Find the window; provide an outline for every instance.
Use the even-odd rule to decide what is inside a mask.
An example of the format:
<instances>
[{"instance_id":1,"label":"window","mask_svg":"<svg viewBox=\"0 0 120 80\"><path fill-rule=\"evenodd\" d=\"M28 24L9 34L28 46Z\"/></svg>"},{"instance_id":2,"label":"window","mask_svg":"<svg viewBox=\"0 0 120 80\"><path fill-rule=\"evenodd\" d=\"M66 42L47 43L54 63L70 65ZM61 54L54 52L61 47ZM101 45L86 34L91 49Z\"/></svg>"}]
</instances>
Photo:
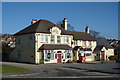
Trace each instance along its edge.
<instances>
[{"instance_id":1,"label":"window","mask_svg":"<svg viewBox=\"0 0 120 80\"><path fill-rule=\"evenodd\" d=\"M78 44L76 39L74 42L74 45L77 45Z\"/></svg>"},{"instance_id":2,"label":"window","mask_svg":"<svg viewBox=\"0 0 120 80\"><path fill-rule=\"evenodd\" d=\"M67 53L67 58L71 58L71 57L70 53Z\"/></svg>"},{"instance_id":3,"label":"window","mask_svg":"<svg viewBox=\"0 0 120 80\"><path fill-rule=\"evenodd\" d=\"M51 35L51 43L54 43L54 35Z\"/></svg>"},{"instance_id":4,"label":"window","mask_svg":"<svg viewBox=\"0 0 120 80\"><path fill-rule=\"evenodd\" d=\"M48 42L48 35L41 35L41 42Z\"/></svg>"},{"instance_id":5,"label":"window","mask_svg":"<svg viewBox=\"0 0 120 80\"><path fill-rule=\"evenodd\" d=\"M91 46L91 41L88 41L88 45Z\"/></svg>"},{"instance_id":6,"label":"window","mask_svg":"<svg viewBox=\"0 0 120 80\"><path fill-rule=\"evenodd\" d=\"M51 57L51 53L47 53L47 59L50 59Z\"/></svg>"},{"instance_id":7,"label":"window","mask_svg":"<svg viewBox=\"0 0 120 80\"><path fill-rule=\"evenodd\" d=\"M57 54L55 54L55 59L57 59Z\"/></svg>"},{"instance_id":8,"label":"window","mask_svg":"<svg viewBox=\"0 0 120 80\"><path fill-rule=\"evenodd\" d=\"M64 36L63 39L64 37L64 43L68 43L69 41L68 36Z\"/></svg>"},{"instance_id":9,"label":"window","mask_svg":"<svg viewBox=\"0 0 120 80\"><path fill-rule=\"evenodd\" d=\"M61 37L59 36L57 36L57 43L61 43Z\"/></svg>"},{"instance_id":10,"label":"window","mask_svg":"<svg viewBox=\"0 0 120 80\"><path fill-rule=\"evenodd\" d=\"M45 59L54 59L54 53L45 53Z\"/></svg>"},{"instance_id":11,"label":"window","mask_svg":"<svg viewBox=\"0 0 120 80\"><path fill-rule=\"evenodd\" d=\"M83 46L86 46L86 41L83 41Z\"/></svg>"},{"instance_id":12,"label":"window","mask_svg":"<svg viewBox=\"0 0 120 80\"><path fill-rule=\"evenodd\" d=\"M81 53L79 53L78 55L80 58L81 54Z\"/></svg>"},{"instance_id":13,"label":"window","mask_svg":"<svg viewBox=\"0 0 120 80\"><path fill-rule=\"evenodd\" d=\"M62 60L64 58L64 54L62 52Z\"/></svg>"},{"instance_id":14,"label":"window","mask_svg":"<svg viewBox=\"0 0 120 80\"><path fill-rule=\"evenodd\" d=\"M85 56L91 56L91 53L86 53Z\"/></svg>"}]
</instances>

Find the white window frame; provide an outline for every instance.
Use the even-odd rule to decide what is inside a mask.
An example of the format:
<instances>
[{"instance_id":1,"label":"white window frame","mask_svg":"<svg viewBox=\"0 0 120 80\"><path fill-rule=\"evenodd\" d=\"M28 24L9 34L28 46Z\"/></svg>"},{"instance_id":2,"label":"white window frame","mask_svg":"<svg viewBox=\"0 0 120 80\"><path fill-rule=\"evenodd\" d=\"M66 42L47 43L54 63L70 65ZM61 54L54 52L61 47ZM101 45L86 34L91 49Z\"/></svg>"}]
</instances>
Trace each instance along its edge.
<instances>
[{"instance_id":1,"label":"white window frame","mask_svg":"<svg viewBox=\"0 0 120 80\"><path fill-rule=\"evenodd\" d=\"M76 45L77 47L78 42L76 39L74 42L75 47Z\"/></svg>"},{"instance_id":2,"label":"white window frame","mask_svg":"<svg viewBox=\"0 0 120 80\"><path fill-rule=\"evenodd\" d=\"M43 42L48 42L48 35L41 35L40 39L42 43Z\"/></svg>"},{"instance_id":3,"label":"white window frame","mask_svg":"<svg viewBox=\"0 0 120 80\"><path fill-rule=\"evenodd\" d=\"M84 46L86 46L86 41L83 41L82 44Z\"/></svg>"},{"instance_id":4,"label":"white window frame","mask_svg":"<svg viewBox=\"0 0 120 80\"><path fill-rule=\"evenodd\" d=\"M68 58L68 52L70 54L69 58L72 58L72 54L71 50L66 50L65 53L65 58Z\"/></svg>"},{"instance_id":5,"label":"white window frame","mask_svg":"<svg viewBox=\"0 0 120 80\"><path fill-rule=\"evenodd\" d=\"M69 37L68 36L65 36L63 37L64 43L69 43Z\"/></svg>"},{"instance_id":6,"label":"white window frame","mask_svg":"<svg viewBox=\"0 0 120 80\"><path fill-rule=\"evenodd\" d=\"M57 36L57 43L61 43L61 36Z\"/></svg>"},{"instance_id":7,"label":"white window frame","mask_svg":"<svg viewBox=\"0 0 120 80\"><path fill-rule=\"evenodd\" d=\"M92 46L92 45L91 41L88 41L88 45L91 46Z\"/></svg>"},{"instance_id":8,"label":"white window frame","mask_svg":"<svg viewBox=\"0 0 120 80\"><path fill-rule=\"evenodd\" d=\"M53 35L51 35L51 43L54 43L55 41L55 36Z\"/></svg>"}]
</instances>

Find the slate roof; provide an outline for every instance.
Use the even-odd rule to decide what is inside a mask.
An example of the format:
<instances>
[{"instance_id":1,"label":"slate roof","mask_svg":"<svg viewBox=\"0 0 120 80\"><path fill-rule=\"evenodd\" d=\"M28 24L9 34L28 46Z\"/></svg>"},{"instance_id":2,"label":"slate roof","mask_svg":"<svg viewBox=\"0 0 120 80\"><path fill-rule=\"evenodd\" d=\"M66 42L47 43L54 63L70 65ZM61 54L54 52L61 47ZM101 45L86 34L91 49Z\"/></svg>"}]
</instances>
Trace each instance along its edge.
<instances>
[{"instance_id":1,"label":"slate roof","mask_svg":"<svg viewBox=\"0 0 120 80\"><path fill-rule=\"evenodd\" d=\"M50 27L51 29L54 25L55 26L57 25L47 20L42 19L40 20L39 20L35 23L31 25L16 33L15 35L18 35L32 33L50 33ZM70 33L63 29L64 28L59 27L61 30L63 35L64 34L69 34L70 36Z\"/></svg>"},{"instance_id":2,"label":"slate roof","mask_svg":"<svg viewBox=\"0 0 120 80\"><path fill-rule=\"evenodd\" d=\"M14 35L18 35L32 33L50 33L50 28L51 28L57 24L55 24L47 20L42 19L40 20L39 20L35 23L18 32ZM62 34L66 35L64 34L69 35L73 35L73 39L76 40L93 40L94 41L95 40L91 35L84 32L70 31L66 30L61 27L58 28L61 30L61 34Z\"/></svg>"},{"instance_id":3,"label":"slate roof","mask_svg":"<svg viewBox=\"0 0 120 80\"><path fill-rule=\"evenodd\" d=\"M100 38L96 39L97 41L97 46L105 46L107 48L113 48L105 38Z\"/></svg>"},{"instance_id":4,"label":"slate roof","mask_svg":"<svg viewBox=\"0 0 120 80\"><path fill-rule=\"evenodd\" d=\"M56 50L60 49L65 50L72 50L72 47L68 46L70 45L62 44L44 44L39 48L38 52L40 50Z\"/></svg>"},{"instance_id":5,"label":"slate roof","mask_svg":"<svg viewBox=\"0 0 120 80\"><path fill-rule=\"evenodd\" d=\"M85 32L81 32L73 31L69 31L69 33L73 35L73 39L76 40L88 40L95 41L95 37L94 39L90 34L88 34Z\"/></svg>"},{"instance_id":6,"label":"slate roof","mask_svg":"<svg viewBox=\"0 0 120 80\"><path fill-rule=\"evenodd\" d=\"M93 50L96 51L98 50L99 51L101 51L101 50L104 46L107 50L108 48L103 45L98 45L100 46L95 46L97 47Z\"/></svg>"}]
</instances>

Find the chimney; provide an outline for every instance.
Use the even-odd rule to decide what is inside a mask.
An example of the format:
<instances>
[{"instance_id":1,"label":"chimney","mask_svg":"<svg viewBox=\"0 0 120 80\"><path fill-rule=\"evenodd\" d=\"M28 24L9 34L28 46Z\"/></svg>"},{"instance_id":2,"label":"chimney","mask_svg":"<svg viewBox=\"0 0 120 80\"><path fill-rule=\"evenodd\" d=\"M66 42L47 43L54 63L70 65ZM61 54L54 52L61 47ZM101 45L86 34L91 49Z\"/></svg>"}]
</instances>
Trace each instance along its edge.
<instances>
[{"instance_id":1,"label":"chimney","mask_svg":"<svg viewBox=\"0 0 120 80\"><path fill-rule=\"evenodd\" d=\"M88 26L86 26L85 31L85 32L89 34L89 30Z\"/></svg>"},{"instance_id":2,"label":"chimney","mask_svg":"<svg viewBox=\"0 0 120 80\"><path fill-rule=\"evenodd\" d=\"M32 18L31 24L33 24L37 22L37 20L33 19Z\"/></svg>"},{"instance_id":3,"label":"chimney","mask_svg":"<svg viewBox=\"0 0 120 80\"><path fill-rule=\"evenodd\" d=\"M67 20L68 19L64 18L62 28L65 28L63 29L67 30Z\"/></svg>"}]
</instances>

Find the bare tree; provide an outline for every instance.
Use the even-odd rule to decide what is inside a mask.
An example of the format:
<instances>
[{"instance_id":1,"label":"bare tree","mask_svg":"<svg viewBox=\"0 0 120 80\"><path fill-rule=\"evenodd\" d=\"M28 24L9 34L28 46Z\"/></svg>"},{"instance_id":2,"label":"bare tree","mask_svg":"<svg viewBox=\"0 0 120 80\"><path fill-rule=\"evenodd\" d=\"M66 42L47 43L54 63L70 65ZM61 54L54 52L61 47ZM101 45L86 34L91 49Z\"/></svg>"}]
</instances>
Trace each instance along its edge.
<instances>
[{"instance_id":1,"label":"bare tree","mask_svg":"<svg viewBox=\"0 0 120 80\"><path fill-rule=\"evenodd\" d=\"M90 30L90 35L91 35L95 38L106 38L100 35L102 33L92 30Z\"/></svg>"},{"instance_id":2,"label":"bare tree","mask_svg":"<svg viewBox=\"0 0 120 80\"><path fill-rule=\"evenodd\" d=\"M69 32L70 31L75 31L73 26L72 26L69 24L67 24ZM64 22L60 21L57 23L57 26L62 27L63 23Z\"/></svg>"}]
</instances>

